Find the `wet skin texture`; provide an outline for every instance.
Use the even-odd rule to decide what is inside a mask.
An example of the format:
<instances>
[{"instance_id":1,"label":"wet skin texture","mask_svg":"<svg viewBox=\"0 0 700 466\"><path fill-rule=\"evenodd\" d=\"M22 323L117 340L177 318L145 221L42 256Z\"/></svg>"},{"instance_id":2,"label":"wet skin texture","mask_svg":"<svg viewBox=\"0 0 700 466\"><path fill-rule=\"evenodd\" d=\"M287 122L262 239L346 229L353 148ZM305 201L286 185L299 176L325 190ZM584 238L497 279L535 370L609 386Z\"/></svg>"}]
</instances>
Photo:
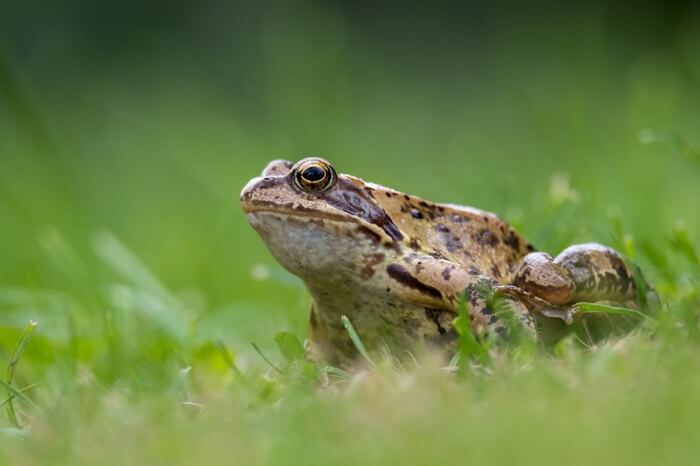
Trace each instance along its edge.
<instances>
[{"instance_id":1,"label":"wet skin texture","mask_svg":"<svg viewBox=\"0 0 700 466\"><path fill-rule=\"evenodd\" d=\"M447 204L437 204L347 175L337 173L326 160L309 157L296 164L282 160L272 161L259 177L250 180L241 193L241 205L249 220L280 264L304 281L313 298L308 334L309 352L317 359L344 366L356 360L357 352L341 323L341 315L347 315L367 347L375 351L386 346L395 354L425 346L450 354L456 349L457 335L453 326L460 300L468 299L472 330L478 335L490 334L508 336L508 331L483 292L486 286L499 297L525 332L536 335L535 321L545 314L571 321L570 306L579 301L598 301L635 306L637 292L632 272L616 251L598 244L585 244L569 247L554 258L538 251L497 215L473 208Z\"/></svg>"}]
</instances>

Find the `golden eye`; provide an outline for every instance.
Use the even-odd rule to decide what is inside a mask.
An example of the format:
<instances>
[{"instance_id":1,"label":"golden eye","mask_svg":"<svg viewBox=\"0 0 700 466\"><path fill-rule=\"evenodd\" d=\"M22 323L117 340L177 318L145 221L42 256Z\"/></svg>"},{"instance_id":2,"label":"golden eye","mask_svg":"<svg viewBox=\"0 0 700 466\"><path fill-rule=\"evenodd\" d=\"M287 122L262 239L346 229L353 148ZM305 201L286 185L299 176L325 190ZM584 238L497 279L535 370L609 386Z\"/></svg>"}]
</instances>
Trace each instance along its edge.
<instances>
[{"instance_id":1,"label":"golden eye","mask_svg":"<svg viewBox=\"0 0 700 466\"><path fill-rule=\"evenodd\" d=\"M324 161L319 159L308 159L299 163L294 172L294 179L297 186L301 189L307 191L314 191L318 192L330 189L336 181L336 175L335 171L331 165Z\"/></svg>"}]
</instances>

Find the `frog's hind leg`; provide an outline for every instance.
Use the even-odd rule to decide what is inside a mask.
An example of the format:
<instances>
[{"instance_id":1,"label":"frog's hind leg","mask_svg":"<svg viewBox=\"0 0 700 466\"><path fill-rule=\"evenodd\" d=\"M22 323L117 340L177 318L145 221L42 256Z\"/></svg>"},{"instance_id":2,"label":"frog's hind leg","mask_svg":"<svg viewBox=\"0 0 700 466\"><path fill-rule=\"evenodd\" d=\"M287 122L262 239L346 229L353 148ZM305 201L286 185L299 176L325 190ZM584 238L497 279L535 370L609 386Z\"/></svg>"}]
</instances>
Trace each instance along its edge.
<instances>
[{"instance_id":1,"label":"frog's hind leg","mask_svg":"<svg viewBox=\"0 0 700 466\"><path fill-rule=\"evenodd\" d=\"M567 305L583 301L606 301L616 303L636 303L638 295L633 272L619 253L613 249L599 244L590 243L571 246L554 258L544 253L531 253L523 258L514 275L512 284L555 305Z\"/></svg>"}]
</instances>

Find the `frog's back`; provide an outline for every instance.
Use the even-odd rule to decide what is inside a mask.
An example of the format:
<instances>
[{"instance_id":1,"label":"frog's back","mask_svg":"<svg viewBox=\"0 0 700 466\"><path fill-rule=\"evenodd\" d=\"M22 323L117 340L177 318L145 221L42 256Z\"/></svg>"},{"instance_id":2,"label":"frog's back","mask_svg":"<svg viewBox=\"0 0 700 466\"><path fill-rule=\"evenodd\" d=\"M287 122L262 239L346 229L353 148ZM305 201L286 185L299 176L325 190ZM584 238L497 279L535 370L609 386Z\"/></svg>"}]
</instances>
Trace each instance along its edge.
<instances>
[{"instance_id":1,"label":"frog's back","mask_svg":"<svg viewBox=\"0 0 700 466\"><path fill-rule=\"evenodd\" d=\"M431 203L418 197L391 191L385 191L385 208L401 230L408 235L404 240L409 247L421 252L447 259L461 265L472 274L490 277L499 282L508 281L517 262L528 253L534 251L533 246L523 238L508 224L495 214L477 209L460 205Z\"/></svg>"}]
</instances>

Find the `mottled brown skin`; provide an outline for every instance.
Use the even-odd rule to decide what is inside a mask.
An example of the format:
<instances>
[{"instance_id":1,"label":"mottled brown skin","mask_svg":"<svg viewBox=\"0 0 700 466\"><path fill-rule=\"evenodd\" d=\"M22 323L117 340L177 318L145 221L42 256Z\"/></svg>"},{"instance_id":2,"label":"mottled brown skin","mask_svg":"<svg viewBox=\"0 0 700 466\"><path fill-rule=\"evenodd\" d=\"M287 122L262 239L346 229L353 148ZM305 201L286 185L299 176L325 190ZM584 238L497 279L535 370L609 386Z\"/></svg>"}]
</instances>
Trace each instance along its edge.
<instances>
[{"instance_id":1,"label":"mottled brown skin","mask_svg":"<svg viewBox=\"0 0 700 466\"><path fill-rule=\"evenodd\" d=\"M375 351L387 346L395 353L422 346L435 347L450 352L455 351L457 336L452 324L461 298L468 298L473 332L506 334L505 327L481 293L485 283L502 297L528 332L534 332L533 314L563 312L573 303L584 300L626 302L637 297L631 273L618 253L611 249L595 244L572 246L555 258L537 251L510 226L494 214L472 208L431 202L343 174L337 175L324 159L308 158L296 164L280 160L271 162L259 177L252 179L241 192L241 205L250 223L259 233L276 259L289 271L303 279L313 298L309 327L309 349L315 357L334 364L347 365L357 358L357 352L341 322L341 315L347 315L368 348ZM300 175L310 166L328 167L328 185L321 190L307 189L298 182Z\"/></svg>"}]
</instances>

